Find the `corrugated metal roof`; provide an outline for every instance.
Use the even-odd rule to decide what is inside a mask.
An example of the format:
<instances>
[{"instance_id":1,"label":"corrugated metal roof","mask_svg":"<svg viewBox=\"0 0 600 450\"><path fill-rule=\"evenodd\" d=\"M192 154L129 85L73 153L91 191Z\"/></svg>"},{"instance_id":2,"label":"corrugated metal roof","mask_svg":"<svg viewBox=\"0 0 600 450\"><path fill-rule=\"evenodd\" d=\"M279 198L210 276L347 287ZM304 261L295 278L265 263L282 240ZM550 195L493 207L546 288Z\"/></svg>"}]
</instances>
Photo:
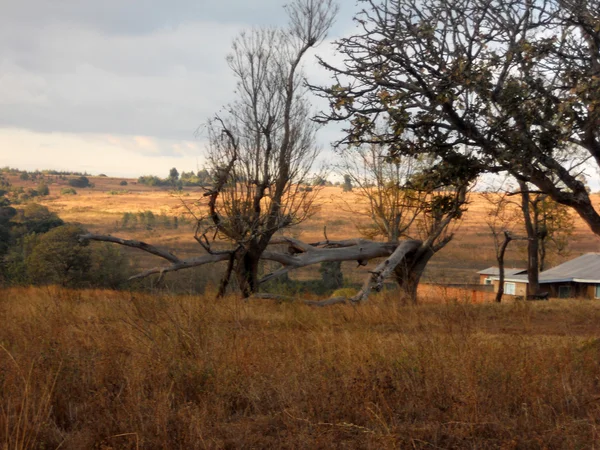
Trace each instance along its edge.
<instances>
[{"instance_id":1,"label":"corrugated metal roof","mask_svg":"<svg viewBox=\"0 0 600 450\"><path fill-rule=\"evenodd\" d=\"M540 283L546 283L562 281L574 281L600 283L600 253L588 253L566 262L555 267L540 273Z\"/></svg>"},{"instance_id":2,"label":"corrugated metal roof","mask_svg":"<svg viewBox=\"0 0 600 450\"><path fill-rule=\"evenodd\" d=\"M485 269L478 272L477 273L482 275L499 276L499 268L497 267L492 267ZM526 272L527 269L513 268L505 268L504 273L505 271L505 277L507 276L516 275L521 273Z\"/></svg>"},{"instance_id":3,"label":"corrugated metal roof","mask_svg":"<svg viewBox=\"0 0 600 450\"><path fill-rule=\"evenodd\" d=\"M588 253L543 272L539 273L539 283L573 282L594 283L600 283L600 253ZM528 277L519 273L510 274L505 270L505 281L521 282L528 283ZM496 273L493 279L498 279L498 273Z\"/></svg>"}]
</instances>

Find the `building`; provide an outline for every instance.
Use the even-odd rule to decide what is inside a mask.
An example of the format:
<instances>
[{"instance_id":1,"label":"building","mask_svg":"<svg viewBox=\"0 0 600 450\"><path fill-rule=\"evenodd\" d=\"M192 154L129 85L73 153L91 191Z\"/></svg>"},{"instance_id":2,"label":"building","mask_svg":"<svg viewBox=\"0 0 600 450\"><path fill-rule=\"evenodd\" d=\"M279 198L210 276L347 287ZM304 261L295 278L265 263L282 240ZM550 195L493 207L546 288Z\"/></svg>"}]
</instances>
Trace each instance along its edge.
<instances>
[{"instance_id":1,"label":"building","mask_svg":"<svg viewBox=\"0 0 600 450\"><path fill-rule=\"evenodd\" d=\"M493 277L499 277L499 267L490 267L488 268L477 272L479 275L479 284L484 285L493 285ZM510 268L512 269L505 268L505 277L510 276L518 275L527 273L527 269Z\"/></svg>"},{"instance_id":2,"label":"building","mask_svg":"<svg viewBox=\"0 0 600 450\"><path fill-rule=\"evenodd\" d=\"M589 298L600 298L600 253L588 253L540 273L539 277L540 291L549 293L549 297L568 298L578 297ZM505 270L504 293L509 295L526 296L528 280L526 273L514 273L510 275ZM499 279L498 274L489 276L494 287L494 292L498 291Z\"/></svg>"}]
</instances>

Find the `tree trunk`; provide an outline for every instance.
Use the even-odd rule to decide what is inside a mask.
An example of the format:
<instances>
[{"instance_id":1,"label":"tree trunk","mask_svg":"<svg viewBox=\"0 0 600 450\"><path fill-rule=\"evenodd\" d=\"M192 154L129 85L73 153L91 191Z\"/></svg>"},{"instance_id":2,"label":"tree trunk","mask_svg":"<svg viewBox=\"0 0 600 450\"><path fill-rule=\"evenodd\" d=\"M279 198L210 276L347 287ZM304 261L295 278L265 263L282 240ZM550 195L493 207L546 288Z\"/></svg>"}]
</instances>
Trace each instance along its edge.
<instances>
[{"instance_id":1,"label":"tree trunk","mask_svg":"<svg viewBox=\"0 0 600 450\"><path fill-rule=\"evenodd\" d=\"M527 248L528 252L528 264L527 268L528 274L527 296L538 294L539 289L539 246L537 228L534 223L535 219L532 220L530 208L530 197L527 183L520 181L519 182L521 193L521 206L528 240L528 244ZM533 210L534 215L537 215L537 211Z\"/></svg>"},{"instance_id":2,"label":"tree trunk","mask_svg":"<svg viewBox=\"0 0 600 450\"><path fill-rule=\"evenodd\" d=\"M498 292L497 290L495 301L499 303L501 302L504 291L504 280L505 276L504 265L504 258L506 249L509 243L512 239L508 231L504 231L504 240L501 246L497 255L497 259L499 267L499 281Z\"/></svg>"},{"instance_id":3,"label":"tree trunk","mask_svg":"<svg viewBox=\"0 0 600 450\"><path fill-rule=\"evenodd\" d=\"M261 252L256 252L251 250L247 250L240 254L237 258L235 269L236 278L243 297L247 298L258 291L259 283L258 278L260 263Z\"/></svg>"},{"instance_id":4,"label":"tree trunk","mask_svg":"<svg viewBox=\"0 0 600 450\"><path fill-rule=\"evenodd\" d=\"M421 247L413 255L408 255L404 261L395 268L394 273L396 281L405 298L413 304L417 304L417 291L420 280L428 262L435 253L430 247Z\"/></svg>"}]
</instances>

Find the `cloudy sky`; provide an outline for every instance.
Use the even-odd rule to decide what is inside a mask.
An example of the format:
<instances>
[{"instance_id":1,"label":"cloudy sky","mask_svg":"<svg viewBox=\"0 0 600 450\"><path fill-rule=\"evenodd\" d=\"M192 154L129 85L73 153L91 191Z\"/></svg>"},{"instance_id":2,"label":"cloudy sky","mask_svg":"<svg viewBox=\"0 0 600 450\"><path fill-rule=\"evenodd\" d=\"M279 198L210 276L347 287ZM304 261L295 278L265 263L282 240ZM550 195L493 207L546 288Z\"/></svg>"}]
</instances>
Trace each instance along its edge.
<instances>
[{"instance_id":1,"label":"cloudy sky","mask_svg":"<svg viewBox=\"0 0 600 450\"><path fill-rule=\"evenodd\" d=\"M234 83L225 61L233 38L242 30L256 26L285 24L284 0L0 0L0 165L28 169L52 169L86 171L93 174L102 173L115 176L166 175L170 167L188 171L202 165L204 144L201 133L197 138L194 131L223 105L232 100ZM357 7L354 0L344 0L331 39L346 33L353 29L352 16ZM311 60L306 62L305 70L311 81L326 81L327 77ZM327 148L336 135L336 130L324 128L319 137L320 147ZM315 51L322 56L332 54L331 46L325 44Z\"/></svg>"}]
</instances>

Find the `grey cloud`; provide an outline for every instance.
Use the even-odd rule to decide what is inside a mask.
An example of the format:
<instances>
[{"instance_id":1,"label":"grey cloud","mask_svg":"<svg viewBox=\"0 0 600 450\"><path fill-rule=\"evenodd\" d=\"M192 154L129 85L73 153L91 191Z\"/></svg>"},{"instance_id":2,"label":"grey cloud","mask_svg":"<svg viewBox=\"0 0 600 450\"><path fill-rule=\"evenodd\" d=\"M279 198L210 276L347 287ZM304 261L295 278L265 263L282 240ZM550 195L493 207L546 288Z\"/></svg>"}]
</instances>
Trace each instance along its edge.
<instances>
[{"instance_id":1,"label":"grey cloud","mask_svg":"<svg viewBox=\"0 0 600 450\"><path fill-rule=\"evenodd\" d=\"M21 0L19 1L5 1L2 8L3 21L18 23L24 25L39 25L58 24L83 26L99 30L105 33L130 34L149 33L159 29L187 22L204 21L209 19L223 23L250 23L254 24L279 23L284 16L281 6L285 3L281 0L174 0L104 0L100 1L80 0Z\"/></svg>"},{"instance_id":2,"label":"grey cloud","mask_svg":"<svg viewBox=\"0 0 600 450\"><path fill-rule=\"evenodd\" d=\"M44 132L99 133L152 136L164 139L191 139L196 128L233 98L234 82L224 61L232 39L242 28L269 23L284 23L283 0L237 1L179 0L175 1L119 0L88 1L80 0L22 0L3 3L0 19L0 126ZM307 72L321 80L325 80L312 64L307 64Z\"/></svg>"}]
</instances>

